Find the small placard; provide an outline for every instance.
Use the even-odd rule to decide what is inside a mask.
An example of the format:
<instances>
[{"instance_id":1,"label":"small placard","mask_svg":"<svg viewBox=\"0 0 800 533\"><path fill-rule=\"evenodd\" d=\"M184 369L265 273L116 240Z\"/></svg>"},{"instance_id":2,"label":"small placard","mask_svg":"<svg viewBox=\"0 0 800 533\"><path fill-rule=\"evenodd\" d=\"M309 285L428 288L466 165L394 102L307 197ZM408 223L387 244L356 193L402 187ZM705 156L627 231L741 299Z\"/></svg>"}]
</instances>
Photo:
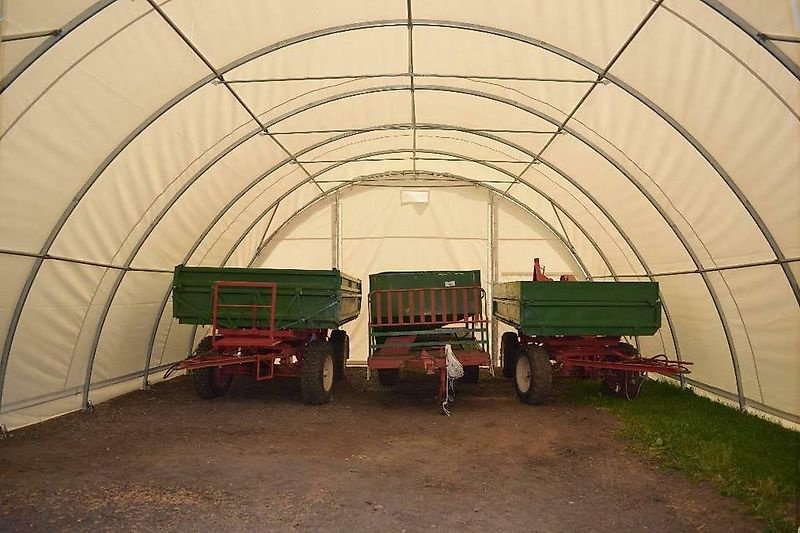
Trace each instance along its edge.
<instances>
[{"instance_id":1,"label":"small placard","mask_svg":"<svg viewBox=\"0 0 800 533\"><path fill-rule=\"evenodd\" d=\"M456 282L454 281L445 281L444 286L447 287L454 287L456 284Z\"/></svg>"},{"instance_id":2,"label":"small placard","mask_svg":"<svg viewBox=\"0 0 800 533\"><path fill-rule=\"evenodd\" d=\"M429 190L409 190L405 189L401 191L401 204L429 204Z\"/></svg>"}]
</instances>

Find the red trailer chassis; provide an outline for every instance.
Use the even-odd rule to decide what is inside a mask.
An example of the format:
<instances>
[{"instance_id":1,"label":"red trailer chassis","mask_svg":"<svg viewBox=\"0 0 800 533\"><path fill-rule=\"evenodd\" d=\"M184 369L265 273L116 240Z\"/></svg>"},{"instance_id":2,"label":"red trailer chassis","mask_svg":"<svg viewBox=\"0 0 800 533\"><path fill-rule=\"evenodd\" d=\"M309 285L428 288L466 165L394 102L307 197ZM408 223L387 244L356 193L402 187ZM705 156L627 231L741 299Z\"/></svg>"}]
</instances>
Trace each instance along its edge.
<instances>
[{"instance_id":1,"label":"red trailer chassis","mask_svg":"<svg viewBox=\"0 0 800 533\"><path fill-rule=\"evenodd\" d=\"M202 340L194 354L170 367L165 374L165 378L177 370L185 370L194 378L197 391L200 396L209 399L224 394L228 389L234 375L248 375L259 381L270 380L277 377L302 378L301 388L305 402L314 404L327 403L330 399L333 379L335 348L329 345L327 331L323 329L275 329L275 309L278 284L269 282L216 281L213 286L211 334ZM267 292L269 303L230 304L221 302L219 292L228 287L244 287ZM226 328L220 325L220 318L226 308L244 308L252 310L250 323L248 327ZM304 366L312 365L320 367L316 372L304 372ZM268 319L259 318L260 310L268 309ZM339 363L344 365L344 359Z\"/></svg>"},{"instance_id":2,"label":"red trailer chassis","mask_svg":"<svg viewBox=\"0 0 800 533\"><path fill-rule=\"evenodd\" d=\"M401 368L419 369L430 375L438 373L438 392L444 414L449 414L446 406L452 398L452 380L448 378L446 348L450 346L455 357L465 370L465 380L477 382L479 367L491 364L488 349L488 322L486 311L485 293L480 286L448 287L377 290L369 292L370 324L370 351L367 363L369 371L377 371L382 384L393 385Z\"/></svg>"},{"instance_id":3,"label":"red trailer chassis","mask_svg":"<svg viewBox=\"0 0 800 533\"><path fill-rule=\"evenodd\" d=\"M538 344L544 347L554 364L554 375L566 377L602 377L607 371L620 372L652 372L674 377L680 374L690 372L687 366L693 363L668 359L662 354L648 358L642 357L634 347L621 341L619 336L584 337L528 337L521 333L520 338L524 344Z\"/></svg>"},{"instance_id":4,"label":"red trailer chassis","mask_svg":"<svg viewBox=\"0 0 800 533\"><path fill-rule=\"evenodd\" d=\"M509 332L503 335L502 343L504 375L515 378L515 388L520 399L528 403L541 403L549 393L552 377L575 377L601 379L608 393L633 400L638 394L648 372L674 377L689 373L691 362L670 359L664 354L643 358L637 348L621 340L620 336L529 336L519 330L516 334ZM550 282L555 281L545 275L537 257L534 261L533 281ZM561 275L560 282L575 281L574 275ZM522 365L517 364L521 356L526 358ZM506 368L511 363L514 368Z\"/></svg>"}]
</instances>

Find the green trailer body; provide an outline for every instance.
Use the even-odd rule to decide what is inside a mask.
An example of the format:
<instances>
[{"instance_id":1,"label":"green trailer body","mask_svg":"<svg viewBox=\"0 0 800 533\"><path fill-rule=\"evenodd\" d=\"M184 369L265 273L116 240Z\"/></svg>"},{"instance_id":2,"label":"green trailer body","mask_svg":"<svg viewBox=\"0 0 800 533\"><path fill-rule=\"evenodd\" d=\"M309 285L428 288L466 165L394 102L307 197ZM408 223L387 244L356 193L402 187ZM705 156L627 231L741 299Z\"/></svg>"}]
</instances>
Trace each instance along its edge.
<instances>
[{"instance_id":1,"label":"green trailer body","mask_svg":"<svg viewBox=\"0 0 800 533\"><path fill-rule=\"evenodd\" d=\"M480 292L467 294L465 299L463 292L454 300L451 294L421 290L416 292L415 289L432 289L456 287L481 287L480 270L468 271L433 271L383 272L369 275L370 293L389 291L399 291L405 294L400 298L395 296L388 305L390 298L388 293L384 293L380 299L373 294L370 300L370 315L372 324L395 322L401 314L404 322L409 322L412 314L419 316L421 309L426 317L434 315L440 319L452 316L456 318L453 322L463 319L466 311L473 310L477 307L475 297L480 298ZM384 326L399 331L409 328L394 325L396 326ZM381 320L378 320L378 304L380 300Z\"/></svg>"},{"instance_id":2,"label":"green trailer body","mask_svg":"<svg viewBox=\"0 0 800 533\"><path fill-rule=\"evenodd\" d=\"M191 267L179 265L175 267L173 282L173 315L183 324L208 325L213 323L213 285L218 281L273 283L277 285L276 296L275 329L335 329L359 316L361 301L361 282L336 270L309 270L291 269L212 267ZM252 304L269 305L271 298L271 289L247 287L225 287L220 290L220 302L227 306L239 304L244 307L220 307L218 321L220 328L245 328L253 326L253 315ZM264 307L257 311L258 322L262 326L268 324L270 311Z\"/></svg>"},{"instance_id":3,"label":"green trailer body","mask_svg":"<svg viewBox=\"0 0 800 533\"><path fill-rule=\"evenodd\" d=\"M521 281L494 284L493 289L493 304L495 317L529 336L623 336L652 335L659 329L661 322L661 304L657 282L595 282L569 281L565 282Z\"/></svg>"}]
</instances>

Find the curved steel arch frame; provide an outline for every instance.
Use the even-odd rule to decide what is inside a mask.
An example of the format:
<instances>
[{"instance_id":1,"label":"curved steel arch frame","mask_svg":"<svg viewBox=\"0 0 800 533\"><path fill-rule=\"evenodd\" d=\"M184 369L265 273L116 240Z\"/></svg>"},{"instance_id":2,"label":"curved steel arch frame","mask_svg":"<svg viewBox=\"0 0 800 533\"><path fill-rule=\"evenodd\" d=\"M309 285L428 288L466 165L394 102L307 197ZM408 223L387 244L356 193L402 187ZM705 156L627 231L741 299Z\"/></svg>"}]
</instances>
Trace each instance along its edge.
<instances>
[{"instance_id":1,"label":"curved steel arch frame","mask_svg":"<svg viewBox=\"0 0 800 533\"><path fill-rule=\"evenodd\" d=\"M712 166L741 201L762 232L775 253L799 302L800 296L794 276L785 262L785 258L760 217L725 171L695 139L671 117L648 99L620 80L610 75L606 75L606 79L615 84L648 107L680 133ZM166 111L199 88L215 78L212 74L188 88L167 103L132 132L106 159L87 182L54 227L39 255L45 255L73 210L96 180L119 153L143 131ZM526 36L498 29L471 24L448 21L421 21L414 21L414 25L460 29L479 32L520 41L549 51L597 73L603 72L600 68L583 59L551 45ZM248 55L230 64L219 72L223 73L272 51L300 42L324 36L354 30L406 25L408 21L402 20L351 24L317 31L277 43ZM3 353L0 359L0 389L3 384L8 357L16 328L23 307L43 260L39 258L34 264L15 308L6 338Z\"/></svg>"}]
</instances>

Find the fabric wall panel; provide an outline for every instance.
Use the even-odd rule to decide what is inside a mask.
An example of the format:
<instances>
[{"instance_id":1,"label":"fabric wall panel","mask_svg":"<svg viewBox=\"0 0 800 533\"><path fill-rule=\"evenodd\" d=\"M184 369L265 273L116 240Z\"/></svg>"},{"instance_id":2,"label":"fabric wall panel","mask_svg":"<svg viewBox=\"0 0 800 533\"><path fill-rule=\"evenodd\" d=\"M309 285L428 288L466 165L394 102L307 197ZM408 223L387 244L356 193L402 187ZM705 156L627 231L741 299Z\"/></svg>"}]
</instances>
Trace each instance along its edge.
<instances>
[{"instance_id":1,"label":"fabric wall panel","mask_svg":"<svg viewBox=\"0 0 800 533\"><path fill-rule=\"evenodd\" d=\"M260 181L233 204L215 224L187 263L195 264L218 265L222 263L236 243L256 219L260 217L255 226L247 234L256 234L260 237L272 220L276 202L284 195L290 194L293 189L299 187L306 177L305 173L295 166L284 166ZM208 225L216 218L216 214L208 219ZM235 191L227 191L228 196ZM194 240L200 236L198 232Z\"/></svg>"},{"instance_id":2,"label":"fabric wall panel","mask_svg":"<svg viewBox=\"0 0 800 533\"><path fill-rule=\"evenodd\" d=\"M406 124L411 122L411 102L408 91L394 90L395 91L376 92L344 98L322 105L317 106L302 113L295 114L280 121L276 126L285 131L297 131L331 129L361 129L373 127L377 124Z\"/></svg>"},{"instance_id":3,"label":"fabric wall panel","mask_svg":"<svg viewBox=\"0 0 800 533\"><path fill-rule=\"evenodd\" d=\"M79 64L85 56L92 54L94 50L145 16L149 7L146 2L135 1L131 2L115 2L93 16L91 24L83 24L59 40L57 47L52 47L29 66L19 77L19 83L14 83L7 87L3 93L4 110L0 120L4 134L30 106L53 86L57 86L60 77ZM47 0L6 0L4 4L4 34L27 33L60 28L84 10L75 2L68 0L54 3ZM0 49L13 49L17 46L28 47L29 40L0 43ZM2 76L17 65L10 62L4 62ZM34 39L36 46L48 39ZM15 23L20 31L11 31ZM85 5L95 3L89 0L81 3ZM23 18L16 24L17 17Z\"/></svg>"},{"instance_id":4,"label":"fabric wall panel","mask_svg":"<svg viewBox=\"0 0 800 533\"><path fill-rule=\"evenodd\" d=\"M315 184L308 183L298 188L278 205L266 235L267 238L276 231L280 230L281 226L291 217L300 210L323 194ZM242 242L236 248L234 253L226 264L228 266L246 266L255 260L256 264L261 260L257 256L262 245L262 238L265 234L250 231Z\"/></svg>"},{"instance_id":5,"label":"fabric wall panel","mask_svg":"<svg viewBox=\"0 0 800 533\"><path fill-rule=\"evenodd\" d=\"M515 176L519 175L532 158L524 153L497 141L466 132L447 130L428 130L416 132L417 149L459 153L469 158L487 162L511 173ZM421 157L427 157L423 153Z\"/></svg>"},{"instance_id":6,"label":"fabric wall panel","mask_svg":"<svg viewBox=\"0 0 800 533\"><path fill-rule=\"evenodd\" d=\"M429 187L429 204L403 204L400 188L374 190L366 187L359 187L354 191L341 200L345 210L342 216L343 234L347 239L369 238L418 237L422 238L435 236L440 228L446 228L447 234L440 236L445 239L470 239L485 235L487 222L485 216L486 192L472 187L458 187L451 189ZM355 198L367 193L371 202L380 203L381 209L354 206ZM414 189L413 184L409 184L409 189Z\"/></svg>"},{"instance_id":7,"label":"fabric wall panel","mask_svg":"<svg viewBox=\"0 0 800 533\"><path fill-rule=\"evenodd\" d=\"M640 353L648 358L658 354L665 354L668 358L673 360L677 359L677 354L671 333L671 329L662 308L662 318L660 330L656 334L649 336L642 336L638 337ZM640 281L647 281L646 277Z\"/></svg>"},{"instance_id":8,"label":"fabric wall panel","mask_svg":"<svg viewBox=\"0 0 800 533\"><path fill-rule=\"evenodd\" d=\"M325 199L299 214L290 223L277 233L267 232L267 238L273 239L262 255L259 266L271 268L295 268L328 269L332 268L333 199ZM273 226L271 231L276 231L278 226Z\"/></svg>"},{"instance_id":9,"label":"fabric wall panel","mask_svg":"<svg viewBox=\"0 0 800 533\"><path fill-rule=\"evenodd\" d=\"M98 261L124 261L154 218L177 193L208 161L232 142L227 138L230 132L248 120L233 98L220 87L208 86L197 91L165 115L144 134L134 140L125 152L119 156L95 184L67 222L53 250L64 255L93 258ZM190 190L212 179L204 174ZM266 148L267 154L277 159L278 154ZM219 171L219 166L215 165L207 174ZM182 228L176 224L176 232Z\"/></svg>"},{"instance_id":10,"label":"fabric wall panel","mask_svg":"<svg viewBox=\"0 0 800 533\"><path fill-rule=\"evenodd\" d=\"M266 122L275 119L292 110L342 93L356 91L383 85L408 84L408 77L384 77L390 74L404 74L407 70L407 27L390 27L340 33L298 43L272 51L226 73L225 78L235 83L234 88L251 108ZM326 76L334 75L336 79L321 79Z\"/></svg>"},{"instance_id":11,"label":"fabric wall panel","mask_svg":"<svg viewBox=\"0 0 800 533\"><path fill-rule=\"evenodd\" d=\"M136 31L122 32L84 60L62 78L54 88L47 92L0 143L0 173L4 176L0 196L3 200L18 187L24 186L31 194L12 202L13 216L2 218L2 227L11 247L18 249L38 248L82 184L127 134L137 126L155 109L202 75L202 65L185 46L169 46L164 43L174 43L177 37L159 18L147 16L136 27ZM92 249L96 255L101 251ZM35 224L31 217L35 213Z\"/></svg>"},{"instance_id":12,"label":"fabric wall panel","mask_svg":"<svg viewBox=\"0 0 800 533\"><path fill-rule=\"evenodd\" d=\"M222 162L215 165L180 198L155 229L143 247L134 264L138 266L151 266L162 265L166 262L175 264L182 261L188 249L208 226L228 204L234 196L249 186L258 175L259 170L254 169L246 174L241 174ZM273 177L272 183L267 179L262 180L245 195L236 205L231 215L248 205L246 200L260 197L259 202L265 201L269 202L296 184L296 179L286 172ZM271 145L265 145L264 150L270 149ZM262 137L261 142L266 144Z\"/></svg>"},{"instance_id":13,"label":"fabric wall panel","mask_svg":"<svg viewBox=\"0 0 800 533\"><path fill-rule=\"evenodd\" d=\"M449 125L456 125L472 129L532 130L539 131L555 131L553 124L528 112L505 103L467 94L434 90L424 90L424 85L422 90L415 91L415 97L417 120L422 123L431 123ZM545 135L528 135L523 146L534 153L539 150L548 139ZM500 137L504 137L506 133L496 133ZM464 109L470 109L469 113L464 114Z\"/></svg>"},{"instance_id":14,"label":"fabric wall panel","mask_svg":"<svg viewBox=\"0 0 800 533\"><path fill-rule=\"evenodd\" d=\"M517 100L524 104L536 107L560 120L564 118L588 87L584 82L591 80L596 76L585 68L544 49L525 43L492 35L456 29L419 26L414 28L415 71L418 75L415 79L422 84L443 84L496 93L504 97ZM465 79L442 77L425 77L431 73L442 75L451 74L468 77L533 78L529 80L497 79Z\"/></svg>"},{"instance_id":15,"label":"fabric wall panel","mask_svg":"<svg viewBox=\"0 0 800 533\"><path fill-rule=\"evenodd\" d=\"M80 334L83 328L92 299L105 273L105 269L97 267L59 261L46 261L42 266L39 277L34 285L20 319L8 361L7 373L3 393L3 405L7 408L17 407L41 396L57 395L63 391L82 384L85 371L85 354L78 350Z\"/></svg>"},{"instance_id":16,"label":"fabric wall panel","mask_svg":"<svg viewBox=\"0 0 800 533\"><path fill-rule=\"evenodd\" d=\"M800 354L800 331L797 326L800 322L800 314L781 269L777 266L764 266L755 268L737 269L724 272L725 281L735 297L748 332L752 353L747 345L741 349L740 361L750 360L742 369L748 380L747 397L800 417L800 360L792 355Z\"/></svg>"},{"instance_id":17,"label":"fabric wall panel","mask_svg":"<svg viewBox=\"0 0 800 533\"><path fill-rule=\"evenodd\" d=\"M148 381L153 381L164 373L163 366L185 358L192 353L194 347L192 333L195 328L191 325L179 323L172 313L172 300L170 293L165 309L158 322L154 344L149 366L150 369L159 369L148 376Z\"/></svg>"},{"instance_id":18,"label":"fabric wall panel","mask_svg":"<svg viewBox=\"0 0 800 533\"><path fill-rule=\"evenodd\" d=\"M125 276L104 324L93 366L92 383L100 382L126 374L143 370L150 335L163 295L171 283L172 275L168 273L138 272L130 272Z\"/></svg>"},{"instance_id":19,"label":"fabric wall panel","mask_svg":"<svg viewBox=\"0 0 800 533\"><path fill-rule=\"evenodd\" d=\"M46 36L39 38L32 38L14 41L3 41L0 45L0 78L5 76L17 65L22 61L39 46L48 39ZM9 31L5 28L4 35L13 35L20 32Z\"/></svg>"},{"instance_id":20,"label":"fabric wall panel","mask_svg":"<svg viewBox=\"0 0 800 533\"><path fill-rule=\"evenodd\" d=\"M656 209L638 189L610 163L595 152L584 148L573 137L561 136L548 148L545 157L564 172L580 181L581 185L606 208L632 240L652 269L657 272L660 265L664 268L686 267L693 264L687 261L687 253L678 239Z\"/></svg>"},{"instance_id":21,"label":"fabric wall panel","mask_svg":"<svg viewBox=\"0 0 800 533\"><path fill-rule=\"evenodd\" d=\"M534 209L538 214L544 216L545 220L550 220L557 229L561 230L567 240L571 243L592 275L601 276L611 274L598 252L587 238L570 220L563 212L559 213L560 221L556 216L550 203L540 195L531 189L521 184L516 184L509 189L509 194L518 201ZM574 210L571 215L581 214ZM610 244L610 248L614 249L613 240Z\"/></svg>"},{"instance_id":22,"label":"fabric wall panel","mask_svg":"<svg viewBox=\"0 0 800 533\"><path fill-rule=\"evenodd\" d=\"M176 0L165 6L164 10L182 28L191 28L189 36L215 66L222 66L242 56L266 45L322 28L336 26L358 21L398 19L405 19L405 5L401 3L360 1L350 4L346 10L334 3L311 0L301 0L290 4L249 0L237 2L236 9L231 9L229 5L211 0ZM264 21L280 21L280 24L265 24Z\"/></svg>"},{"instance_id":23,"label":"fabric wall panel","mask_svg":"<svg viewBox=\"0 0 800 533\"><path fill-rule=\"evenodd\" d=\"M694 135L728 172L764 220L787 256L796 256L800 247L800 226L791 223L797 216L795 205L782 199L800 197L800 180L796 180L800 154L796 147L800 132L800 123L764 85L733 58L693 29L666 12L646 27L611 71L646 94ZM775 190L783 191L781 195L774 195Z\"/></svg>"},{"instance_id":24,"label":"fabric wall panel","mask_svg":"<svg viewBox=\"0 0 800 533\"><path fill-rule=\"evenodd\" d=\"M684 359L693 362L691 378L736 395L737 391L731 356L715 307L699 274L657 277L664 300L668 302L681 347Z\"/></svg>"},{"instance_id":25,"label":"fabric wall panel","mask_svg":"<svg viewBox=\"0 0 800 533\"><path fill-rule=\"evenodd\" d=\"M557 276L563 273L572 273L582 278L581 270L575 267L576 262L567 249L549 229L523 209L505 200L498 200L496 224L497 246L498 281L527 280L531 279L534 258L539 257L541 262L547 269L548 275ZM543 208L535 212L543 211L542 218L552 224L557 230L562 231L551 209L547 209L548 205L544 204Z\"/></svg>"},{"instance_id":26,"label":"fabric wall panel","mask_svg":"<svg viewBox=\"0 0 800 533\"><path fill-rule=\"evenodd\" d=\"M179 324L177 319L172 317L172 302L170 298L159 324L154 349L150 363L150 368L159 368L163 366L185 358L193 352L194 346L190 338L194 329L192 325ZM160 377L165 371L161 370L152 374L156 378Z\"/></svg>"},{"instance_id":27,"label":"fabric wall panel","mask_svg":"<svg viewBox=\"0 0 800 533\"><path fill-rule=\"evenodd\" d=\"M12 408L7 412L0 413L0 424L4 424L9 431L42 422L77 410L81 408L81 396L78 391L74 391L69 395L65 397L52 400L42 400L38 403L26 407L22 406Z\"/></svg>"},{"instance_id":28,"label":"fabric wall panel","mask_svg":"<svg viewBox=\"0 0 800 533\"><path fill-rule=\"evenodd\" d=\"M21 292L26 280L28 274L35 261L33 258L4 254L0 254L0 270L3 274L3 283L0 283L0 338L2 338L4 344L6 340L6 334L13 315Z\"/></svg>"},{"instance_id":29,"label":"fabric wall panel","mask_svg":"<svg viewBox=\"0 0 800 533\"><path fill-rule=\"evenodd\" d=\"M330 76L338 78L353 75L351 79L326 80L348 91L352 80L359 77L405 73L407 69L407 26L403 26L381 27L336 33L292 44L256 58L230 71L225 77L231 81L267 79L322 77ZM271 81L265 87L274 88L278 83L293 86L303 81ZM262 35L262 46L273 44L278 41L267 41ZM242 85L237 83L237 90ZM307 92L301 89L298 93Z\"/></svg>"},{"instance_id":30,"label":"fabric wall panel","mask_svg":"<svg viewBox=\"0 0 800 533\"><path fill-rule=\"evenodd\" d=\"M522 0L507 1L500 4L483 2L479 0L429 1L415 2L414 17L422 19L456 19L486 26L497 27L536 38L560 47L597 64L605 65L645 15L651 5L647 2L633 2L621 4L612 0L606 0L588 3L577 1L562 1L554 0L537 2L533 8L529 2Z\"/></svg>"},{"instance_id":31,"label":"fabric wall panel","mask_svg":"<svg viewBox=\"0 0 800 533\"><path fill-rule=\"evenodd\" d=\"M778 1L770 4L770 9L764 9L762 5L744 0L722 0L720 3L726 6L739 16L744 18L749 23L756 27L759 31L767 34L788 35L796 34L800 15L797 10L797 6L790 0ZM800 50L790 42L778 42L774 43L797 64L800 64Z\"/></svg>"},{"instance_id":32,"label":"fabric wall panel","mask_svg":"<svg viewBox=\"0 0 800 533\"><path fill-rule=\"evenodd\" d=\"M287 268L316 269L327 270L331 268L331 246L330 239L296 238L283 239L268 247L264 256L264 261L260 266L267 268ZM344 271L349 275L349 271Z\"/></svg>"},{"instance_id":33,"label":"fabric wall panel","mask_svg":"<svg viewBox=\"0 0 800 533\"><path fill-rule=\"evenodd\" d=\"M613 223L601 210L592 199L588 198L585 194L555 171L543 164L533 165L523 176L523 180L536 187L549 196L574 217L594 239L620 274L635 274L643 271L637 258ZM520 185L515 185L515 196L520 195L522 190ZM579 176L569 176L574 180L579 181Z\"/></svg>"},{"instance_id":34,"label":"fabric wall panel","mask_svg":"<svg viewBox=\"0 0 800 533\"><path fill-rule=\"evenodd\" d=\"M698 151L681 135L631 96L615 86L607 85L595 91L577 115L578 119L600 135L600 145L617 159L654 198L684 235L703 265L708 267L764 260L772 257L767 243L760 231L731 190ZM653 262L653 268L659 272L686 270L695 267L686 254L676 250L672 259L666 257ZM734 240L730 238L731 232L741 237Z\"/></svg>"},{"instance_id":35,"label":"fabric wall panel","mask_svg":"<svg viewBox=\"0 0 800 533\"><path fill-rule=\"evenodd\" d=\"M788 69L778 66L774 57L758 42L746 33L733 28L730 22L704 3L691 0L669 0L662 5L672 16L684 19L684 23L696 26L695 31L702 32L706 39L713 39L723 51L764 81L767 86L783 97L786 103L800 113L800 102L797 98L797 80ZM791 0L780 0L770 4L770 9L765 9L763 4L737 0L719 2L726 4L760 31L766 34L781 35L791 35L797 31L798 22L793 26L792 18L800 15L792 13ZM791 43L772 42L790 57L794 57L795 63L800 63L800 48Z\"/></svg>"},{"instance_id":36,"label":"fabric wall panel","mask_svg":"<svg viewBox=\"0 0 800 533\"><path fill-rule=\"evenodd\" d=\"M511 239L499 238L497 252L501 266L498 273L499 281L515 281L532 279L533 265L533 258L539 258L541 264L545 267L547 275L556 279L562 274L574 274L582 278L580 271L574 267L575 262L567 250L560 246L560 242L551 238L515 238Z\"/></svg>"},{"instance_id":37,"label":"fabric wall panel","mask_svg":"<svg viewBox=\"0 0 800 533\"><path fill-rule=\"evenodd\" d=\"M527 209L531 210L538 216L558 229L561 229L552 204L539 195L531 201L523 204L524 208L504 198L497 198L500 202L497 207L497 214L495 222L498 228L502 227L505 238L527 237L556 239L556 237L544 226L537 222L534 227L531 216Z\"/></svg>"},{"instance_id":38,"label":"fabric wall panel","mask_svg":"<svg viewBox=\"0 0 800 533\"><path fill-rule=\"evenodd\" d=\"M310 151L302 157L302 161L310 163L306 170L313 174L322 171L334 162L355 158L368 153L394 150L411 149L413 145L412 140L412 135L410 131L400 130L386 131L382 130L362 133L326 144ZM394 157L390 154L371 157L369 160ZM327 176L320 176L321 181Z\"/></svg>"},{"instance_id":39,"label":"fabric wall panel","mask_svg":"<svg viewBox=\"0 0 800 533\"><path fill-rule=\"evenodd\" d=\"M727 321L731 337L735 347L741 378L743 393L745 397L759 402L763 402L763 388L758 371L755 350L752 339L754 332L752 327L744 321L740 299L742 293L733 291L728 279L728 272L709 272L707 276L719 299L721 308Z\"/></svg>"},{"instance_id":40,"label":"fabric wall panel","mask_svg":"<svg viewBox=\"0 0 800 533\"><path fill-rule=\"evenodd\" d=\"M350 106L349 100L360 98L359 92L368 92L384 86L407 86L409 78L402 76L395 77L367 78L356 78L348 81L336 80L321 80L259 83L244 83L234 85L236 91L250 108L258 115L261 121L271 127L273 123L277 126L290 121L296 114L313 113L317 110L331 107ZM318 129L343 129L329 124ZM297 121L292 121L292 125L297 125ZM284 126L287 131L294 131ZM341 96L350 93L348 97Z\"/></svg>"},{"instance_id":41,"label":"fabric wall panel","mask_svg":"<svg viewBox=\"0 0 800 533\"><path fill-rule=\"evenodd\" d=\"M51 6L46 0L5 0L3 7L3 35L14 35L40 31L44 28L59 28L68 22L75 16L91 5L91 0L67 0Z\"/></svg>"}]
</instances>

